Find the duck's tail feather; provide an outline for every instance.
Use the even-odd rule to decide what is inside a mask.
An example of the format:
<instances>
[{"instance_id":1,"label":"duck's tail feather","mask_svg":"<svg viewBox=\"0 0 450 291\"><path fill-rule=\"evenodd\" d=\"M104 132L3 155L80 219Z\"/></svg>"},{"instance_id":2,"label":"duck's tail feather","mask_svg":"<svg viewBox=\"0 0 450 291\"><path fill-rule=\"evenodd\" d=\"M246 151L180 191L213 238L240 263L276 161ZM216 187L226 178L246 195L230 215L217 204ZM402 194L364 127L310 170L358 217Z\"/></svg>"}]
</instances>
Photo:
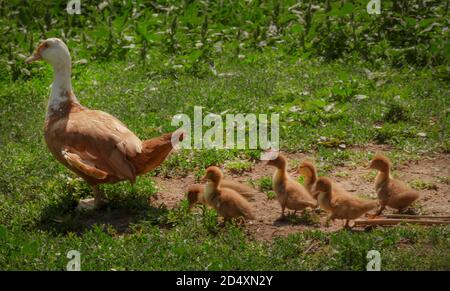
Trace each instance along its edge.
<instances>
[{"instance_id":1,"label":"duck's tail feather","mask_svg":"<svg viewBox=\"0 0 450 291\"><path fill-rule=\"evenodd\" d=\"M142 144L142 149L141 153L133 157L131 161L135 167L137 175L141 175L146 173L158 167L167 157L171 152L178 142L182 141L184 137L184 132L175 131L175 132L162 135L158 137L143 141Z\"/></svg>"}]
</instances>

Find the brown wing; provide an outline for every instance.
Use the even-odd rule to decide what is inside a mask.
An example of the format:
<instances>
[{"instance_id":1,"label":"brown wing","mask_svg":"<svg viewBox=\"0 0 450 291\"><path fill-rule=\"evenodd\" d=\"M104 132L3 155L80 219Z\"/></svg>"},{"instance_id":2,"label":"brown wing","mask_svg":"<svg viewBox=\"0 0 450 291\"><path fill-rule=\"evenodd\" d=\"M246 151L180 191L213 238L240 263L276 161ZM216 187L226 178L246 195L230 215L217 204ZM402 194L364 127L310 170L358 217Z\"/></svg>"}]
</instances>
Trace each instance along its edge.
<instances>
[{"instance_id":1,"label":"brown wing","mask_svg":"<svg viewBox=\"0 0 450 291\"><path fill-rule=\"evenodd\" d=\"M142 146L141 140L116 118L104 112L95 110L86 110L70 113L67 118L61 119L53 124L47 133L50 140L56 140L61 142L60 147L69 149L72 152L77 154L86 163L107 173L109 177L106 181L127 179L134 181L136 175L134 165L128 160L141 152Z\"/></svg>"},{"instance_id":2,"label":"brown wing","mask_svg":"<svg viewBox=\"0 0 450 291\"><path fill-rule=\"evenodd\" d=\"M255 218L252 212L250 204L240 195L235 191L231 189L227 188L220 188L220 203L218 209L219 214L226 218L239 217L244 217L248 219L253 219Z\"/></svg>"},{"instance_id":3,"label":"brown wing","mask_svg":"<svg viewBox=\"0 0 450 291\"><path fill-rule=\"evenodd\" d=\"M388 184L389 190L391 196L395 196L396 194L411 190L412 190L406 183L400 180L396 179L391 179Z\"/></svg>"},{"instance_id":4,"label":"brown wing","mask_svg":"<svg viewBox=\"0 0 450 291\"><path fill-rule=\"evenodd\" d=\"M391 194L388 201L388 205L391 207L399 210L407 207L420 197L420 193L410 187L404 182L400 180L394 179L389 182L389 193Z\"/></svg>"},{"instance_id":5,"label":"brown wing","mask_svg":"<svg viewBox=\"0 0 450 291\"><path fill-rule=\"evenodd\" d=\"M317 203L308 192L305 187L292 180L288 180L286 184L286 192L288 195L287 200L287 204L286 204L289 208L293 209L295 209L290 207L298 206L295 208L310 207L316 207Z\"/></svg>"},{"instance_id":6,"label":"brown wing","mask_svg":"<svg viewBox=\"0 0 450 291\"><path fill-rule=\"evenodd\" d=\"M96 179L102 180L106 178L108 174L108 173L99 169L95 167L96 166L88 161L83 160L80 156L75 153L69 151L71 150L65 148L62 152L62 154L65 159L68 163L69 165L88 176L93 178Z\"/></svg>"},{"instance_id":7,"label":"brown wing","mask_svg":"<svg viewBox=\"0 0 450 291\"><path fill-rule=\"evenodd\" d=\"M249 186L235 181L225 179L221 181L221 186L223 187L232 189L242 196L248 199L252 198L254 195L258 193L259 192Z\"/></svg>"},{"instance_id":8,"label":"brown wing","mask_svg":"<svg viewBox=\"0 0 450 291\"><path fill-rule=\"evenodd\" d=\"M335 198L334 203L333 213L336 218L349 219L353 219L357 218L366 212L376 208L378 204L377 201L363 199L350 194L346 195L342 195Z\"/></svg>"}]
</instances>

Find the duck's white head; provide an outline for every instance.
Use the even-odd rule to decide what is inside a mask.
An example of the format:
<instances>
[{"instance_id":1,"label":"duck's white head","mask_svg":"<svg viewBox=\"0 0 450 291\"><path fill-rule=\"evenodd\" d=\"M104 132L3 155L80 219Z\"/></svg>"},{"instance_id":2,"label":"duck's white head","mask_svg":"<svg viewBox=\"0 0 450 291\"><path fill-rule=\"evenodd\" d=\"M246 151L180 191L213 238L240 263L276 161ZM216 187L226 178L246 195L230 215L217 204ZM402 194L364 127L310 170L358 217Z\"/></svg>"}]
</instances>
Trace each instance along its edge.
<instances>
[{"instance_id":1,"label":"duck's white head","mask_svg":"<svg viewBox=\"0 0 450 291\"><path fill-rule=\"evenodd\" d=\"M74 102L78 102L72 90L71 81L71 58L70 53L65 43L61 40L57 38L50 38L41 42L38 46L34 54L24 61L28 63L40 60L44 60L53 66L54 76L47 112L47 116L51 116L54 112L58 112L61 108L61 104L70 99Z\"/></svg>"},{"instance_id":2,"label":"duck's white head","mask_svg":"<svg viewBox=\"0 0 450 291\"><path fill-rule=\"evenodd\" d=\"M29 63L40 60L42 59L50 64L55 68L71 66L71 58L69 50L65 43L61 40L57 38L50 38L41 42L37 48L34 54L24 62Z\"/></svg>"}]
</instances>

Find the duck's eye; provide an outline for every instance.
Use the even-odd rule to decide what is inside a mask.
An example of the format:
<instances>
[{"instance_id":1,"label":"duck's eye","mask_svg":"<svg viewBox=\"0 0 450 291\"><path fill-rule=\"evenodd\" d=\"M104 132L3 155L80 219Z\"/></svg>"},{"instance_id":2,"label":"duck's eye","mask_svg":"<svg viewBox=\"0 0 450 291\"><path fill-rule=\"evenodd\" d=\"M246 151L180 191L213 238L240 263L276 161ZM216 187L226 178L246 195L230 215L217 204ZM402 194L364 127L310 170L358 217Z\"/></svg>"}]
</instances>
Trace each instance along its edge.
<instances>
[{"instance_id":1,"label":"duck's eye","mask_svg":"<svg viewBox=\"0 0 450 291\"><path fill-rule=\"evenodd\" d=\"M40 50L45 49L49 47L48 43L44 42L45 43L41 43L38 48Z\"/></svg>"}]
</instances>

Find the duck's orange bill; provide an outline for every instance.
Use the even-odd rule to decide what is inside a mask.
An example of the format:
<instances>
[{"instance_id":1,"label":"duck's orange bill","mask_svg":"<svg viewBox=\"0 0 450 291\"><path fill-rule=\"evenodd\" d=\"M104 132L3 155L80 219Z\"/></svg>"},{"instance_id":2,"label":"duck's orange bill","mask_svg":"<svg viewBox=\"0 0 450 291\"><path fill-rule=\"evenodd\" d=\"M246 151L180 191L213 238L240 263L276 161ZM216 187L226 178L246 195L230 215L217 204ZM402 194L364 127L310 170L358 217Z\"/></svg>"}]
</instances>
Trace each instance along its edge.
<instances>
[{"instance_id":1,"label":"duck's orange bill","mask_svg":"<svg viewBox=\"0 0 450 291\"><path fill-rule=\"evenodd\" d=\"M29 57L25 60L25 63L29 64L29 63L40 60L42 59L41 55L37 52L35 54Z\"/></svg>"}]
</instances>

